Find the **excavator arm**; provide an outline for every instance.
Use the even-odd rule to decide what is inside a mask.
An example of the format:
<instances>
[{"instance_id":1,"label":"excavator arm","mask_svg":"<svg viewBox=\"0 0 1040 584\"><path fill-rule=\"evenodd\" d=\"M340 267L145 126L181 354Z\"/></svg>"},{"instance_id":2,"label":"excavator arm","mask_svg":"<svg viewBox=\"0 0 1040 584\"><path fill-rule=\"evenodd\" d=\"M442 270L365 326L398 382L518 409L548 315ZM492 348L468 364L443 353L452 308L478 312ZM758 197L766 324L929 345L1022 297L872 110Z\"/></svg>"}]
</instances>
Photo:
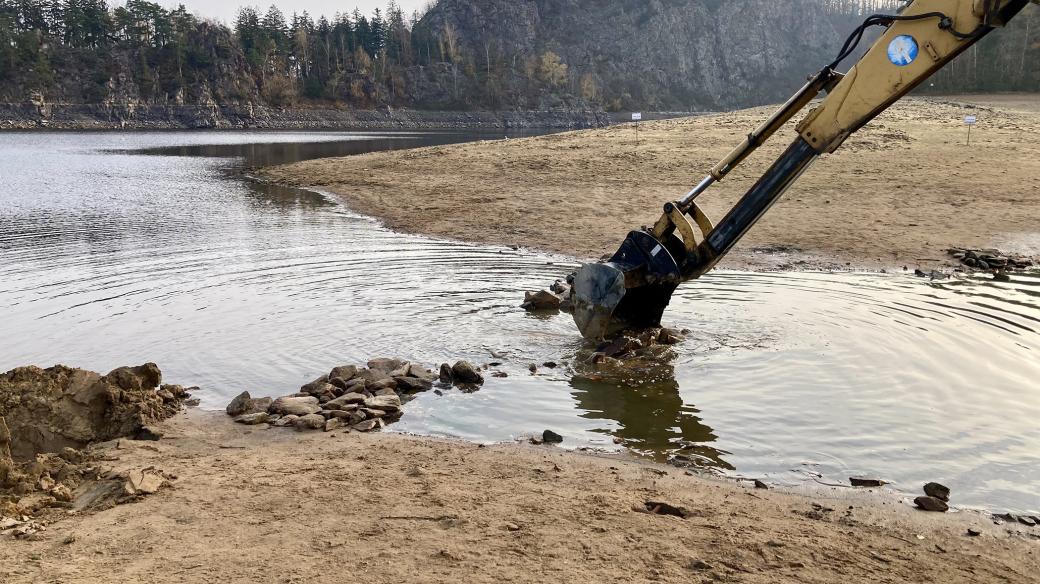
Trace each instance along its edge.
<instances>
[{"instance_id":1,"label":"excavator arm","mask_svg":"<svg viewBox=\"0 0 1040 584\"><path fill-rule=\"evenodd\" d=\"M1039 0L912 0L896 15L872 15L849 37L835 60L817 73L793 97L722 160L682 199L666 204L661 218L653 227L631 232L615 255L607 262L584 265L575 276L574 320L585 337L599 338L621 328L658 325L674 291L681 282L697 278L711 270L821 154L834 152L853 134L990 32L1004 26L1028 4ZM718 224L713 224L695 200L734 169L795 116L825 92L826 96L797 126L798 137ZM885 32L845 75L837 71L840 63L855 52L867 29L874 26L885 26Z\"/></svg>"}]
</instances>

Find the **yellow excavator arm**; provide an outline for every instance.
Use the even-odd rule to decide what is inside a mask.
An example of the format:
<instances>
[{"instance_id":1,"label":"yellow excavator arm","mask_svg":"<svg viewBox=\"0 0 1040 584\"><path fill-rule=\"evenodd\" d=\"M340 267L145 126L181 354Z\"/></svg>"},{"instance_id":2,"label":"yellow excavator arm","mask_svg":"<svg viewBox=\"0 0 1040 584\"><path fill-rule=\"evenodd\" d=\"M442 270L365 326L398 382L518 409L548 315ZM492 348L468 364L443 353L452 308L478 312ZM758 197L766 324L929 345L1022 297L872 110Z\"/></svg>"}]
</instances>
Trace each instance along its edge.
<instances>
[{"instance_id":1,"label":"yellow excavator arm","mask_svg":"<svg viewBox=\"0 0 1040 584\"><path fill-rule=\"evenodd\" d=\"M718 164L682 199L666 204L661 218L652 228L632 232L610 261L583 266L575 276L574 320L584 336L597 339L619 328L657 326L678 284L709 272L721 259L821 154L833 152L850 136L990 32L1005 25L1031 2L1040 4L1040 0L912 0L898 14L870 16L853 32L833 61L811 77L807 84ZM718 224L713 224L695 202L713 183L720 181L790 120L825 92L827 96L797 125L798 138ZM875 25L887 30L845 75L836 71L842 61L854 54L865 33Z\"/></svg>"}]
</instances>

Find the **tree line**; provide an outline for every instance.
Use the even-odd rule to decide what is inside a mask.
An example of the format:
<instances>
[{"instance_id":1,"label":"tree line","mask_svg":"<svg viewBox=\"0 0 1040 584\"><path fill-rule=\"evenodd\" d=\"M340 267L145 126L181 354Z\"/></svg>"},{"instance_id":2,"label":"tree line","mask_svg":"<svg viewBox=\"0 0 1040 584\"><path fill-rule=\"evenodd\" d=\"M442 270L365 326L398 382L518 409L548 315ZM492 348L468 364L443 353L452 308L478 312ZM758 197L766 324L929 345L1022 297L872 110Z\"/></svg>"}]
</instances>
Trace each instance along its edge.
<instances>
[{"instance_id":1,"label":"tree line","mask_svg":"<svg viewBox=\"0 0 1040 584\"><path fill-rule=\"evenodd\" d=\"M0 101L19 102L31 99L70 103L106 103L130 100L154 104L263 104L280 108L304 104L344 104L355 107L407 106L437 108L534 108L553 95L553 104L575 107L608 107L639 106L622 103L592 76L574 70L548 47L534 54L492 57L487 39L495 31L458 29L442 20L434 27L419 13L406 14L394 1L368 15L355 11L314 18L306 12L285 15L279 8L242 7L231 25L197 17L182 5L172 10L145 0L131 0L113 8L104 0L0 0ZM1040 9L1028 11L1007 30L991 36L936 78L934 91L1040 90ZM818 0L824 8L854 17L892 9L892 0Z\"/></svg>"}]
</instances>

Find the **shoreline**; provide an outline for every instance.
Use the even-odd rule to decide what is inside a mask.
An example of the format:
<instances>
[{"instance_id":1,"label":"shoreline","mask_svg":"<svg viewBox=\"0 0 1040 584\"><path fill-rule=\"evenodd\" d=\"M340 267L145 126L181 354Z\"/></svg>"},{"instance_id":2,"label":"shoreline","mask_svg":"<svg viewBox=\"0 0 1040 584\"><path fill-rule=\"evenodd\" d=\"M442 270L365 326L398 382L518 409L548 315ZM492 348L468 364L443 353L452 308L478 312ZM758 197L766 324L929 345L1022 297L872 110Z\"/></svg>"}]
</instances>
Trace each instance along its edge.
<instances>
[{"instance_id":1,"label":"shoreline","mask_svg":"<svg viewBox=\"0 0 1040 584\"><path fill-rule=\"evenodd\" d=\"M802 493L760 489L696 475L653 463L515 444L483 446L458 441L393 434L295 433L235 425L222 413L188 411L159 425L165 436L158 442L113 441L96 448L108 467L120 470L149 467L176 478L154 495L95 514L69 515L51 524L42 539L10 540L0 547L0 577L9 582L52 580L93 583L118 570L127 578L163 582L210 580L245 582L264 580L335 581L344 569L374 582L452 582L464 575L475 582L544 581L684 582L725 578L751 582L874 582L882 575L901 580L1030 582L1038 567L1036 547L1022 527L1013 533L978 513L931 514L917 511L888 494L848 489ZM650 500L686 508L686 519L638 512ZM966 536L968 527L982 532L978 537Z\"/></svg>"},{"instance_id":2,"label":"shoreline","mask_svg":"<svg viewBox=\"0 0 1040 584\"><path fill-rule=\"evenodd\" d=\"M525 139L482 142L318 160L250 170L255 176L272 183L334 193L354 211L376 218L392 230L472 242L513 245L593 259L614 252L627 231L656 221L662 202L685 192L698 176L771 111L769 107L643 123L637 133L632 123ZM946 98L913 98L900 103L855 136L836 154L824 156L746 236L719 267L748 270L881 270L950 268L958 264L945 254L952 247L991 247L1032 257L1040 256L1040 189L1035 188L1040 171L1040 103L1032 109L985 102L977 96L973 104L958 104ZM703 197L706 213L716 220L747 190L794 134L789 126L729 178ZM983 116L970 149L962 145L965 111Z\"/></svg>"},{"instance_id":3,"label":"shoreline","mask_svg":"<svg viewBox=\"0 0 1040 584\"><path fill-rule=\"evenodd\" d=\"M403 109L364 110L312 107L282 109L249 105L153 105L131 104L106 105L98 104L0 103L0 131L63 130L83 131L96 130L326 130L500 129L507 130L530 128L569 129L604 127L613 123L608 113L595 111L444 111Z\"/></svg>"}]
</instances>

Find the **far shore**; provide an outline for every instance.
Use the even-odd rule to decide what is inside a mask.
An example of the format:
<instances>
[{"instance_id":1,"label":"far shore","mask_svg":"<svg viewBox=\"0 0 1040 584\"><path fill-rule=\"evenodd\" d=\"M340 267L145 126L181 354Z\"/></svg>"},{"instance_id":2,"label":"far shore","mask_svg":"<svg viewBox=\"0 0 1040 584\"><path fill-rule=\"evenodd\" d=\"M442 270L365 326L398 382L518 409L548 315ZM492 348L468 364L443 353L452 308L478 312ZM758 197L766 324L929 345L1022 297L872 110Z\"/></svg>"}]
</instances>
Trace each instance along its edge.
<instances>
[{"instance_id":1,"label":"far shore","mask_svg":"<svg viewBox=\"0 0 1040 584\"><path fill-rule=\"evenodd\" d=\"M1040 256L1040 101L1017 95L907 98L847 141L843 149L818 161L749 234L720 267L747 269L867 269L934 268L952 263L945 252L952 247L1000 248L1004 252ZM680 197L723 156L774 109L764 108L607 127L518 140L492 141L310 161L256 170L264 180L336 193L353 209L380 219L392 229L460 240L522 246L593 259L614 252L628 231L656 221L664 202ZM727 179L702 198L707 214L718 221L794 137L793 127L787 127ZM978 116L968 147L965 115Z\"/></svg>"}]
</instances>

